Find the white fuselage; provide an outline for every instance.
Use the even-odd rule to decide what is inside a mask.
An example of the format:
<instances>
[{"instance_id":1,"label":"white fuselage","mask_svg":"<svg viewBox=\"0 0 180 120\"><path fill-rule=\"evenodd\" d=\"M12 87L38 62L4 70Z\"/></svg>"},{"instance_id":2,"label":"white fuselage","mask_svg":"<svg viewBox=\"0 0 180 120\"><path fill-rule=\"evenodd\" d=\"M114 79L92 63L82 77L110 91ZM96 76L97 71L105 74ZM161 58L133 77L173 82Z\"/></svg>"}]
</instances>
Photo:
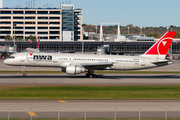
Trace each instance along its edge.
<instances>
[{"instance_id":1,"label":"white fuselage","mask_svg":"<svg viewBox=\"0 0 180 120\"><path fill-rule=\"evenodd\" d=\"M112 66L110 67L100 68L96 68L93 70L99 70L101 69L106 70L104 69L113 70L134 70L145 69L149 68L158 67L157 65L153 64L154 62L163 61L169 61L161 58L146 56L130 56L110 55L104 55L84 54L75 54L55 53L46 53L40 52L42 53L37 53L21 52L23 53L18 53L11 55L12 57L9 58L4 61L5 64L15 66L23 66L42 67L57 67L66 68L66 66L75 64L81 66L81 64L86 63L104 63L109 62L107 63L112 63Z\"/></svg>"}]
</instances>

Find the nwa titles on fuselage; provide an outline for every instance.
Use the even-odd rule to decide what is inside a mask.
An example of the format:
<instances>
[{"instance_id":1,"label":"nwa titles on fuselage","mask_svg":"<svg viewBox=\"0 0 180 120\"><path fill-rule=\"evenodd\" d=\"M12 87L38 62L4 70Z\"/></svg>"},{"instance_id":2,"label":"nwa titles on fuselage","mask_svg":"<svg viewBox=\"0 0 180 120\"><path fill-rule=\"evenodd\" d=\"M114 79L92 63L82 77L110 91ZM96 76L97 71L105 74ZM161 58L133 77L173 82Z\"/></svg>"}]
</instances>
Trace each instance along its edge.
<instances>
[{"instance_id":1,"label":"nwa titles on fuselage","mask_svg":"<svg viewBox=\"0 0 180 120\"><path fill-rule=\"evenodd\" d=\"M74 54L56 53L34 52L23 52L14 54L4 61L5 64L15 66L21 66L42 67L58 67L62 68L62 71L68 73L66 74L74 75L79 74L83 72L89 72L85 75L88 77L98 77L94 74L94 70L137 70L150 68L162 66L167 65L173 63L169 60L165 59L166 56L171 44L176 32L169 31L162 37L150 48L143 55L137 56L108 55L80 54ZM23 76L26 76L25 70L22 71L24 72Z\"/></svg>"},{"instance_id":2,"label":"nwa titles on fuselage","mask_svg":"<svg viewBox=\"0 0 180 120\"><path fill-rule=\"evenodd\" d=\"M27 57L27 60L31 61L29 60L38 61L47 61L51 62L52 60L52 56L50 55L33 55L33 53L29 53L30 57Z\"/></svg>"}]
</instances>

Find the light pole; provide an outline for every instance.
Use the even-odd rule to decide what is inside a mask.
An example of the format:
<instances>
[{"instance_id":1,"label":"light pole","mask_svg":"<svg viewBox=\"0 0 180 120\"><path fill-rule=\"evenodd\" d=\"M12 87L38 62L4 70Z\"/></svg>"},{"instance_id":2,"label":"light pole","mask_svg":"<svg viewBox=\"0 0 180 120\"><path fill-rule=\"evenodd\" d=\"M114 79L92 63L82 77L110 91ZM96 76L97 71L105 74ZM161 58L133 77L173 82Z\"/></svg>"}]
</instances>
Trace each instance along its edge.
<instances>
[{"instance_id":1,"label":"light pole","mask_svg":"<svg viewBox=\"0 0 180 120\"><path fill-rule=\"evenodd\" d=\"M98 29L97 25L95 28L96 30L96 35L97 33L97 27Z\"/></svg>"},{"instance_id":2,"label":"light pole","mask_svg":"<svg viewBox=\"0 0 180 120\"><path fill-rule=\"evenodd\" d=\"M140 27L140 35L142 35L142 27Z\"/></svg>"},{"instance_id":3,"label":"light pole","mask_svg":"<svg viewBox=\"0 0 180 120\"><path fill-rule=\"evenodd\" d=\"M169 30L169 27L166 27L168 33Z\"/></svg>"},{"instance_id":4,"label":"light pole","mask_svg":"<svg viewBox=\"0 0 180 120\"><path fill-rule=\"evenodd\" d=\"M172 50L172 44L171 42L170 51L170 59L174 58L173 57ZM174 26L172 24L170 27L172 32Z\"/></svg>"},{"instance_id":5,"label":"light pole","mask_svg":"<svg viewBox=\"0 0 180 120\"><path fill-rule=\"evenodd\" d=\"M172 32L173 31L173 27L175 26L171 25L170 27Z\"/></svg>"},{"instance_id":6,"label":"light pole","mask_svg":"<svg viewBox=\"0 0 180 120\"><path fill-rule=\"evenodd\" d=\"M129 33L129 27L127 27L128 31L128 35Z\"/></svg>"},{"instance_id":7,"label":"light pole","mask_svg":"<svg viewBox=\"0 0 180 120\"><path fill-rule=\"evenodd\" d=\"M82 54L84 54L84 39L82 37ZM84 24L82 24L82 31L85 29L83 27L86 25Z\"/></svg>"},{"instance_id":8,"label":"light pole","mask_svg":"<svg viewBox=\"0 0 180 120\"><path fill-rule=\"evenodd\" d=\"M15 30L16 24L13 24L14 32L14 51L13 51L15 54L15 45L16 47L15 42Z\"/></svg>"}]
</instances>

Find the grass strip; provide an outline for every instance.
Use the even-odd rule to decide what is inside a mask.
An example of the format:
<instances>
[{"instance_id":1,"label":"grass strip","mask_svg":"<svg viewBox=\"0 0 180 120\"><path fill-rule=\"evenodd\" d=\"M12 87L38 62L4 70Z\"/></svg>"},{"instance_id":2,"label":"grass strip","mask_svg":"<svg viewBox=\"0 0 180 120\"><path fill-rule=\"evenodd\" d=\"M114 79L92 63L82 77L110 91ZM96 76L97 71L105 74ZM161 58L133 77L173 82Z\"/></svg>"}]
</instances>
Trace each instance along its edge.
<instances>
[{"instance_id":1,"label":"grass strip","mask_svg":"<svg viewBox=\"0 0 180 120\"><path fill-rule=\"evenodd\" d=\"M179 74L180 72L180 71L124 71L126 72L122 71L95 71L96 74ZM26 71L26 73L33 74L65 74L64 72L58 71ZM17 74L22 73L22 71L0 71L0 74Z\"/></svg>"},{"instance_id":2,"label":"grass strip","mask_svg":"<svg viewBox=\"0 0 180 120\"><path fill-rule=\"evenodd\" d=\"M0 100L60 100L58 99L65 100L179 100L180 98L180 85L170 86L171 85L167 86L43 86L23 87L19 87L4 89L0 89Z\"/></svg>"}]
</instances>

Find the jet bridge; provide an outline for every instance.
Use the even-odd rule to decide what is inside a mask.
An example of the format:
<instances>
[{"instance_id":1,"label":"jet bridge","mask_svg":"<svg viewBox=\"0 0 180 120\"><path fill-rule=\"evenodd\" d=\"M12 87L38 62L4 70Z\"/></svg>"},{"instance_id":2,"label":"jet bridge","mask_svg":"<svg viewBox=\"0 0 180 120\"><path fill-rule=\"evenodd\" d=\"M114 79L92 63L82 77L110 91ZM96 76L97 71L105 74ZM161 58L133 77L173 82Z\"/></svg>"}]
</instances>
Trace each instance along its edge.
<instances>
[{"instance_id":1,"label":"jet bridge","mask_svg":"<svg viewBox=\"0 0 180 120\"><path fill-rule=\"evenodd\" d=\"M109 54L109 45L104 45L100 47L100 45L97 50L97 54L103 54L101 55Z\"/></svg>"},{"instance_id":2,"label":"jet bridge","mask_svg":"<svg viewBox=\"0 0 180 120\"><path fill-rule=\"evenodd\" d=\"M9 45L4 45L6 46L0 45L0 58L2 58L7 57L13 53L14 49L14 47L12 47ZM17 48L16 46L15 51Z\"/></svg>"}]
</instances>

